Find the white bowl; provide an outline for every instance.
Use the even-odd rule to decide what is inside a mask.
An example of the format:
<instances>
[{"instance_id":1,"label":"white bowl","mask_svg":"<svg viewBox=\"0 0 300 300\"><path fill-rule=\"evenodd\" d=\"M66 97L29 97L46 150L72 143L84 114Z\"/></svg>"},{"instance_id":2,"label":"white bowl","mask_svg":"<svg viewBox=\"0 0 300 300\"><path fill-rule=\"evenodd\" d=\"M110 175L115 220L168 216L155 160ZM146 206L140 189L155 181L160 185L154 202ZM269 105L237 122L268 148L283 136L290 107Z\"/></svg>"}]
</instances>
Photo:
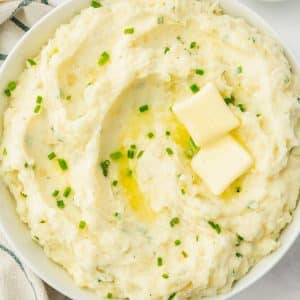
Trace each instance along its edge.
<instances>
[{"instance_id":1,"label":"white bowl","mask_svg":"<svg viewBox=\"0 0 300 300\"><path fill-rule=\"evenodd\" d=\"M42 249L31 238L27 227L20 220L16 212L14 200L0 180L0 192L1 196L0 207L0 225L6 237L10 242L15 252L37 275L50 285L72 299L97 300L101 299L96 294L88 290L77 287L69 275L60 267L51 261L44 253ZM41 48L53 34L56 28L61 24L68 21L83 8L90 4L90 0L69 0L46 16L35 25L21 40L10 54L0 70L0 91L3 91L8 82L17 78L24 68L26 59L37 55ZM236 284L230 292L216 297L210 298L210 300L224 300L229 298L248 287L265 274L279 261L291 246L297 237L300 231L300 204L295 213L294 220L283 233L280 239L282 245L278 250L261 261L242 279ZM223 6L226 12L234 16L240 16L262 31L272 36L281 44L280 40L268 25L255 13L237 1L227 0L220 0L221 5ZM2 132L3 113L6 107L4 97L0 98L0 132ZM285 48L286 54L295 72L299 73L293 56L289 50Z\"/></svg>"}]
</instances>

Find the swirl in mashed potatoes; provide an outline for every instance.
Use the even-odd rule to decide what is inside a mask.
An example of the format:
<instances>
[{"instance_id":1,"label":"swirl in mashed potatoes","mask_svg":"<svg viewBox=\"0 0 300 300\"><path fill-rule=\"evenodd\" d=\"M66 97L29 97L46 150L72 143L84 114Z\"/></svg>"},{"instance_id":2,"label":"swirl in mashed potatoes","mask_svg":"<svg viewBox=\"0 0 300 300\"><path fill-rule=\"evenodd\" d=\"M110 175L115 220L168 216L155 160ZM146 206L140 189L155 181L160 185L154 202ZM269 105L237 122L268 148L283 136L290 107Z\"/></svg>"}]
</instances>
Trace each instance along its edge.
<instances>
[{"instance_id":1,"label":"swirl in mashed potatoes","mask_svg":"<svg viewBox=\"0 0 300 300\"><path fill-rule=\"evenodd\" d=\"M70 273L79 286L86 287L105 297L131 300L186 299L218 294L227 291L259 261L278 247L280 233L291 220L297 202L300 183L300 166L298 130L300 90L299 80L293 72L280 46L271 38L261 33L241 19L224 14L219 6L211 1L108 0L99 2L94 1L68 24L59 27L54 36L35 58L30 58L24 71L16 81L16 88L12 82L5 93L9 101L5 116L1 150L3 154L1 168L6 184L14 196L19 216L29 227L33 238L41 245L48 256ZM253 156L254 164L244 175L234 182L219 196L214 195L191 167L191 158L197 150L186 129L173 114L172 105L190 97L208 82L214 83L231 111L240 120L241 126L231 134Z\"/></svg>"}]
</instances>

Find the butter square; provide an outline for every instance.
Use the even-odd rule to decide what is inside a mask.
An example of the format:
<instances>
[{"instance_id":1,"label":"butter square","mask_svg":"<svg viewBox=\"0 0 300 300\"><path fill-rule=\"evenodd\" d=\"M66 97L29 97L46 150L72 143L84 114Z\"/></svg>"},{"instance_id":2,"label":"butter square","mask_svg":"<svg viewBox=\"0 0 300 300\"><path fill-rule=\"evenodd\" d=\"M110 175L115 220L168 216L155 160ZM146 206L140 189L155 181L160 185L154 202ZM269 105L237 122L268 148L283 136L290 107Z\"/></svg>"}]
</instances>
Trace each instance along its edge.
<instances>
[{"instance_id":1,"label":"butter square","mask_svg":"<svg viewBox=\"0 0 300 300\"><path fill-rule=\"evenodd\" d=\"M253 163L253 159L244 148L229 135L228 135L218 140L214 143L208 145L200 149L200 151L196 154L192 160L191 165L194 171L199 175L209 188L214 195L219 195L235 180L247 171Z\"/></svg>"},{"instance_id":2,"label":"butter square","mask_svg":"<svg viewBox=\"0 0 300 300\"><path fill-rule=\"evenodd\" d=\"M197 145L201 146L218 138L225 135L235 128L238 128L240 122L230 109L226 104L214 84L208 83L197 93L190 98L181 102L177 103L173 106L173 111L179 120L187 129L190 135Z\"/></svg>"}]
</instances>

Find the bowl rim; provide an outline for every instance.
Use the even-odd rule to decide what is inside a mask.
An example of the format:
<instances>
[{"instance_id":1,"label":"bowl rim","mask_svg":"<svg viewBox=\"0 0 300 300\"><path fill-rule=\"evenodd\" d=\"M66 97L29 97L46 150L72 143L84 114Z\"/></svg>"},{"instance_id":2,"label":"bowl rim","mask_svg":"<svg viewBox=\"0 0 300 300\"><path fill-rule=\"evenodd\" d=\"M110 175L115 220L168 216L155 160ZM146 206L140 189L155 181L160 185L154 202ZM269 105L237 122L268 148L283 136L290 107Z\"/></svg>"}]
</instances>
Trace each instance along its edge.
<instances>
[{"instance_id":1,"label":"bowl rim","mask_svg":"<svg viewBox=\"0 0 300 300\"><path fill-rule=\"evenodd\" d=\"M17 237L13 237L11 233L10 226L3 216L1 208L0 213L0 228L14 251L21 259L38 277L58 291L72 299L80 299L99 300L101 297L88 290L77 287L74 281L67 283L66 281L62 284L53 276L49 276L46 271L39 264L22 251L23 244L17 242ZM18 42L10 52L0 69L0 82L4 87L4 82L9 82L10 76L6 77L7 69L14 64L18 54L23 45L29 43L38 30L45 28L55 17L64 12L65 12L60 18L65 20L58 23L61 24L67 23L73 16L67 10L79 11L88 6L89 0L67 0L59 5L39 20ZM300 220L298 227L295 219L297 214L300 218L300 204L298 203L293 219L286 227L295 229L289 233L286 243L282 245L273 253L266 257L276 254L259 272L250 279L246 276L255 271L251 269L228 293L206 298L210 300L225 300L236 295L250 286L260 279L274 267L288 251L296 240L300 233ZM279 36L267 22L254 11L245 5L237 1L227 0L220 0L221 7L224 7L225 12L230 11L229 15L240 16L250 24L257 28L261 31L274 38L277 43L281 46L292 67L294 73L300 74L299 69L295 57L290 49L284 44ZM39 247L50 264L56 264L49 258L48 258L41 247ZM49 39L53 36L53 29L52 34L48 34L46 40L42 45L46 44ZM254 268L258 265L262 264L266 258L263 258ZM56 265L62 272L66 272L60 266ZM31 243L35 242L30 237ZM54 25L55 29L59 26ZM76 2L76 8L73 7ZM20 218L18 222L22 222Z\"/></svg>"}]
</instances>

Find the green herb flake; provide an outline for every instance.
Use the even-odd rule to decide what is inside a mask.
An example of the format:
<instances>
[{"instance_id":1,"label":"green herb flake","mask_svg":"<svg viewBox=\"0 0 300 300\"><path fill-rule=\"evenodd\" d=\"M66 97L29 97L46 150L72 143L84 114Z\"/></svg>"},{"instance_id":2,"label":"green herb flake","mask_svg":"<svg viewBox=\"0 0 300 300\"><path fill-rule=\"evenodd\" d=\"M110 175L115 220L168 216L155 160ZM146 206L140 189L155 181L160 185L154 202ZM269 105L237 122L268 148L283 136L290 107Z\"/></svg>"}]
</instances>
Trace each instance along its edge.
<instances>
[{"instance_id":1,"label":"green herb flake","mask_svg":"<svg viewBox=\"0 0 300 300\"><path fill-rule=\"evenodd\" d=\"M57 207L61 209L65 207L65 204L63 200L57 200Z\"/></svg>"},{"instance_id":2,"label":"green herb flake","mask_svg":"<svg viewBox=\"0 0 300 300\"><path fill-rule=\"evenodd\" d=\"M172 153L174 153L172 149L168 147L167 149L166 147L166 153L170 156L174 154Z\"/></svg>"},{"instance_id":3,"label":"green herb flake","mask_svg":"<svg viewBox=\"0 0 300 300\"><path fill-rule=\"evenodd\" d=\"M37 65L35 61L32 59L27 59L28 64L31 66L36 66Z\"/></svg>"},{"instance_id":4,"label":"green herb flake","mask_svg":"<svg viewBox=\"0 0 300 300\"><path fill-rule=\"evenodd\" d=\"M134 172L130 169L128 169L126 175L129 177L131 177L133 173Z\"/></svg>"},{"instance_id":5,"label":"green herb flake","mask_svg":"<svg viewBox=\"0 0 300 300\"><path fill-rule=\"evenodd\" d=\"M4 91L5 95L9 97L10 97L12 93L11 92L15 90L17 85L18 84L14 81L10 81L12 82L9 82L5 90Z\"/></svg>"},{"instance_id":6,"label":"green herb flake","mask_svg":"<svg viewBox=\"0 0 300 300\"><path fill-rule=\"evenodd\" d=\"M174 243L175 246L179 246L181 243L181 241L179 240L175 240Z\"/></svg>"},{"instance_id":7,"label":"green herb flake","mask_svg":"<svg viewBox=\"0 0 300 300\"><path fill-rule=\"evenodd\" d=\"M190 159L194 157L198 152L200 148L195 144L194 140L190 137L189 138L188 145L187 147L186 154Z\"/></svg>"},{"instance_id":8,"label":"green herb flake","mask_svg":"<svg viewBox=\"0 0 300 300\"><path fill-rule=\"evenodd\" d=\"M137 156L137 159L141 158L144 153L144 151L142 150L140 151L139 152Z\"/></svg>"},{"instance_id":9,"label":"green herb flake","mask_svg":"<svg viewBox=\"0 0 300 300\"><path fill-rule=\"evenodd\" d=\"M86 226L86 221L82 220L81 220L78 225L78 226L80 229L84 229Z\"/></svg>"},{"instance_id":10,"label":"green herb flake","mask_svg":"<svg viewBox=\"0 0 300 300\"><path fill-rule=\"evenodd\" d=\"M133 159L135 155L135 151L130 149L127 151L127 156L129 159Z\"/></svg>"},{"instance_id":11,"label":"green herb flake","mask_svg":"<svg viewBox=\"0 0 300 300\"><path fill-rule=\"evenodd\" d=\"M221 229L220 225L215 223L212 221L208 221L208 224L218 233L216 234L220 234L221 233Z\"/></svg>"},{"instance_id":12,"label":"green herb flake","mask_svg":"<svg viewBox=\"0 0 300 300\"><path fill-rule=\"evenodd\" d=\"M166 136L170 136L171 134L171 132L170 131L166 131L165 134Z\"/></svg>"},{"instance_id":13,"label":"green herb flake","mask_svg":"<svg viewBox=\"0 0 300 300\"><path fill-rule=\"evenodd\" d=\"M49 160L53 160L56 156L57 155L53 152L52 152L48 154L48 158Z\"/></svg>"},{"instance_id":14,"label":"green herb flake","mask_svg":"<svg viewBox=\"0 0 300 300\"><path fill-rule=\"evenodd\" d=\"M125 28L124 30L124 34L132 34L136 31L135 30L132 26L131 28Z\"/></svg>"},{"instance_id":15,"label":"green herb flake","mask_svg":"<svg viewBox=\"0 0 300 300\"><path fill-rule=\"evenodd\" d=\"M20 195L25 198L27 198L27 194L26 194L22 192L20 192Z\"/></svg>"},{"instance_id":16,"label":"green herb flake","mask_svg":"<svg viewBox=\"0 0 300 300\"><path fill-rule=\"evenodd\" d=\"M237 187L236 188L236 193L240 193L241 191L241 187L239 186Z\"/></svg>"},{"instance_id":17,"label":"green herb flake","mask_svg":"<svg viewBox=\"0 0 300 300\"><path fill-rule=\"evenodd\" d=\"M167 279L169 278L169 275L167 273L163 273L162 276L162 278Z\"/></svg>"},{"instance_id":18,"label":"green herb flake","mask_svg":"<svg viewBox=\"0 0 300 300\"><path fill-rule=\"evenodd\" d=\"M110 59L110 54L109 56L108 52L104 51L100 56L99 61L98 59L98 64L101 66L105 65Z\"/></svg>"},{"instance_id":19,"label":"green herb flake","mask_svg":"<svg viewBox=\"0 0 300 300\"><path fill-rule=\"evenodd\" d=\"M237 74L241 74L243 71L243 70L242 66L238 66L236 70Z\"/></svg>"},{"instance_id":20,"label":"green herb flake","mask_svg":"<svg viewBox=\"0 0 300 300\"><path fill-rule=\"evenodd\" d=\"M197 75L203 76L205 72L203 69L196 69L195 72Z\"/></svg>"},{"instance_id":21,"label":"green herb flake","mask_svg":"<svg viewBox=\"0 0 300 300\"><path fill-rule=\"evenodd\" d=\"M69 186L67 187L66 187L63 193L63 196L66 198L69 196L72 191L71 187Z\"/></svg>"},{"instance_id":22,"label":"green herb flake","mask_svg":"<svg viewBox=\"0 0 300 300\"><path fill-rule=\"evenodd\" d=\"M102 161L100 164L100 166L102 170L103 175L106 177L108 176L108 172L110 164L110 161L108 160L104 160L106 161Z\"/></svg>"},{"instance_id":23,"label":"green herb flake","mask_svg":"<svg viewBox=\"0 0 300 300\"><path fill-rule=\"evenodd\" d=\"M173 292L172 295L171 293L167 299L168 300L173 300L175 298L176 294L176 292Z\"/></svg>"},{"instance_id":24,"label":"green herb flake","mask_svg":"<svg viewBox=\"0 0 300 300\"><path fill-rule=\"evenodd\" d=\"M2 155L5 156L7 155L7 149L5 148L3 148Z\"/></svg>"},{"instance_id":25,"label":"green herb flake","mask_svg":"<svg viewBox=\"0 0 300 300\"><path fill-rule=\"evenodd\" d=\"M184 195L186 194L186 192L184 188L181 189L181 194Z\"/></svg>"},{"instance_id":26,"label":"green herb flake","mask_svg":"<svg viewBox=\"0 0 300 300\"><path fill-rule=\"evenodd\" d=\"M200 241L199 240L199 235L196 235L196 242Z\"/></svg>"},{"instance_id":27,"label":"green herb flake","mask_svg":"<svg viewBox=\"0 0 300 300\"><path fill-rule=\"evenodd\" d=\"M37 104L41 104L43 100L43 97L41 96L37 96L36 101Z\"/></svg>"},{"instance_id":28,"label":"green herb flake","mask_svg":"<svg viewBox=\"0 0 300 300\"><path fill-rule=\"evenodd\" d=\"M235 246L238 246L236 247L240 246L241 242L245 241L244 240L244 238L238 234L236 234L237 241Z\"/></svg>"},{"instance_id":29,"label":"green herb flake","mask_svg":"<svg viewBox=\"0 0 300 300\"><path fill-rule=\"evenodd\" d=\"M148 111L149 110L149 106L148 105L144 105L139 107L139 111L143 113L144 112Z\"/></svg>"},{"instance_id":30,"label":"green herb flake","mask_svg":"<svg viewBox=\"0 0 300 300\"><path fill-rule=\"evenodd\" d=\"M229 96L231 97L226 97L224 98L224 102L228 105L232 104L233 106L235 102L235 99L233 95Z\"/></svg>"},{"instance_id":31,"label":"green herb flake","mask_svg":"<svg viewBox=\"0 0 300 300\"><path fill-rule=\"evenodd\" d=\"M64 171L68 169L68 165L66 161L62 158L59 158L58 161L58 163L61 169Z\"/></svg>"},{"instance_id":32,"label":"green herb flake","mask_svg":"<svg viewBox=\"0 0 300 300\"><path fill-rule=\"evenodd\" d=\"M157 264L159 267L163 265L163 261L162 257L158 257L157 260Z\"/></svg>"},{"instance_id":33,"label":"green herb flake","mask_svg":"<svg viewBox=\"0 0 300 300\"><path fill-rule=\"evenodd\" d=\"M25 169L26 168L30 167L29 166L29 165L26 161L24 164Z\"/></svg>"},{"instance_id":34,"label":"green herb flake","mask_svg":"<svg viewBox=\"0 0 300 300\"><path fill-rule=\"evenodd\" d=\"M40 223L41 224L45 224L47 222L44 220L40 220L39 224Z\"/></svg>"},{"instance_id":35,"label":"green herb flake","mask_svg":"<svg viewBox=\"0 0 300 300\"><path fill-rule=\"evenodd\" d=\"M193 93L197 93L200 89L197 84L192 84L190 87L190 88Z\"/></svg>"},{"instance_id":36,"label":"green herb flake","mask_svg":"<svg viewBox=\"0 0 300 300\"><path fill-rule=\"evenodd\" d=\"M237 104L237 106L240 110L241 112L245 112L246 110L244 105L242 104Z\"/></svg>"},{"instance_id":37,"label":"green herb flake","mask_svg":"<svg viewBox=\"0 0 300 300\"><path fill-rule=\"evenodd\" d=\"M115 161L116 160L120 160L118 159L122 158L123 154L122 156L122 152L118 151L117 151L115 152L114 152L110 154L110 158Z\"/></svg>"},{"instance_id":38,"label":"green herb flake","mask_svg":"<svg viewBox=\"0 0 300 300\"><path fill-rule=\"evenodd\" d=\"M59 190L54 190L52 194L53 197L57 197L59 194Z\"/></svg>"},{"instance_id":39,"label":"green herb flake","mask_svg":"<svg viewBox=\"0 0 300 300\"><path fill-rule=\"evenodd\" d=\"M39 113L39 112L41 108L41 106L40 105L36 105L34 109L34 113Z\"/></svg>"},{"instance_id":40,"label":"green herb flake","mask_svg":"<svg viewBox=\"0 0 300 300\"><path fill-rule=\"evenodd\" d=\"M112 186L117 186L118 185L118 181L116 180L115 179L112 183Z\"/></svg>"},{"instance_id":41,"label":"green herb flake","mask_svg":"<svg viewBox=\"0 0 300 300\"><path fill-rule=\"evenodd\" d=\"M149 139L155 138L154 137L154 133L153 132L149 132L147 135Z\"/></svg>"},{"instance_id":42,"label":"green herb flake","mask_svg":"<svg viewBox=\"0 0 300 300\"><path fill-rule=\"evenodd\" d=\"M191 49L195 49L197 46L197 44L194 40L192 43L191 41L190 47Z\"/></svg>"},{"instance_id":43,"label":"green herb flake","mask_svg":"<svg viewBox=\"0 0 300 300\"><path fill-rule=\"evenodd\" d=\"M188 255L185 251L182 251L181 253L185 259L186 257L187 259Z\"/></svg>"},{"instance_id":44,"label":"green herb flake","mask_svg":"<svg viewBox=\"0 0 300 300\"><path fill-rule=\"evenodd\" d=\"M170 224L171 227L175 227L174 226L179 224L180 223L180 219L177 217L173 217L175 218L171 219Z\"/></svg>"},{"instance_id":45,"label":"green herb flake","mask_svg":"<svg viewBox=\"0 0 300 300\"><path fill-rule=\"evenodd\" d=\"M243 256L241 253L237 252L236 253L236 257L240 258L244 257Z\"/></svg>"},{"instance_id":46,"label":"green herb flake","mask_svg":"<svg viewBox=\"0 0 300 300\"><path fill-rule=\"evenodd\" d=\"M157 24L164 24L164 16L159 16L157 19Z\"/></svg>"},{"instance_id":47,"label":"green herb flake","mask_svg":"<svg viewBox=\"0 0 300 300\"><path fill-rule=\"evenodd\" d=\"M91 1L91 7L96 8L102 7L102 4L99 2L95 0Z\"/></svg>"},{"instance_id":48,"label":"green herb flake","mask_svg":"<svg viewBox=\"0 0 300 300\"><path fill-rule=\"evenodd\" d=\"M106 298L108 299L112 299L113 297L112 293L110 291L108 294L107 292Z\"/></svg>"},{"instance_id":49,"label":"green herb flake","mask_svg":"<svg viewBox=\"0 0 300 300\"><path fill-rule=\"evenodd\" d=\"M164 54L167 54L170 50L170 48L169 47L165 47L164 50Z\"/></svg>"}]
</instances>

